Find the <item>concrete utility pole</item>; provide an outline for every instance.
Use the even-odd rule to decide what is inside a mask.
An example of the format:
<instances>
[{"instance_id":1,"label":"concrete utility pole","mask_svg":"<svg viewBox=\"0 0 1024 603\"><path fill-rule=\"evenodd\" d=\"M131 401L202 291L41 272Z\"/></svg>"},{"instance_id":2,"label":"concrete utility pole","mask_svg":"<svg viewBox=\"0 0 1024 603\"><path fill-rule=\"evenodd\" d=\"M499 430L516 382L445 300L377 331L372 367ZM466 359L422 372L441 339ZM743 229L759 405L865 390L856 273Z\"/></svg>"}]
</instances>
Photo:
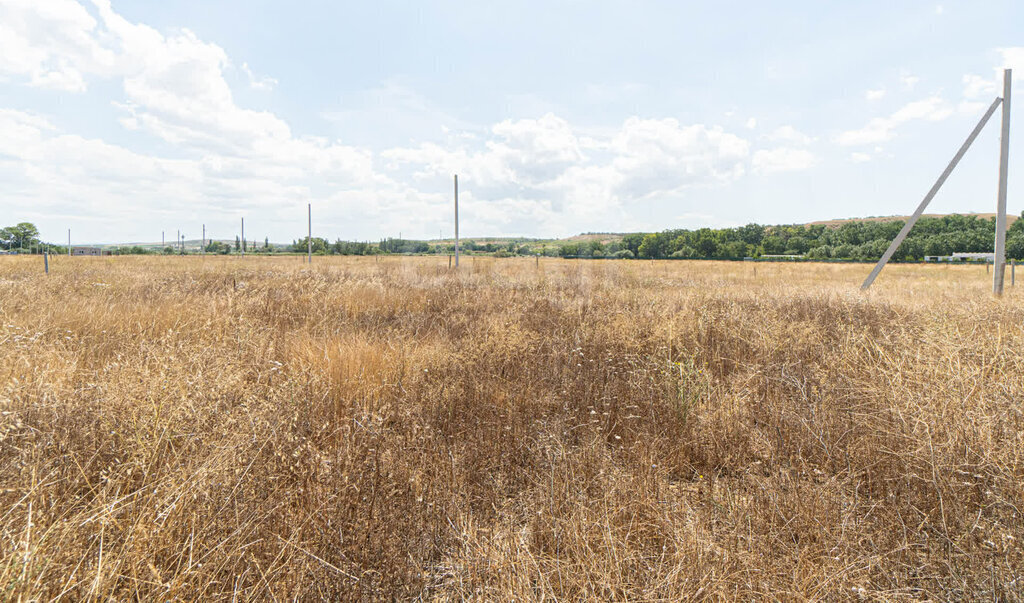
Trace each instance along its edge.
<instances>
[{"instance_id":1,"label":"concrete utility pole","mask_svg":"<svg viewBox=\"0 0 1024 603\"><path fill-rule=\"evenodd\" d=\"M244 259L245 251L244 226L244 216L241 219L241 248L240 246L241 255Z\"/></svg>"},{"instance_id":2,"label":"concrete utility pole","mask_svg":"<svg viewBox=\"0 0 1024 603\"><path fill-rule=\"evenodd\" d=\"M308 225L307 248L307 263L311 264L312 245L311 232L311 203L307 204L308 216Z\"/></svg>"},{"instance_id":3,"label":"concrete utility pole","mask_svg":"<svg viewBox=\"0 0 1024 603\"><path fill-rule=\"evenodd\" d=\"M454 226L455 242L454 246L455 266L457 269L459 265L459 224L458 201L458 177L456 173L454 176Z\"/></svg>"},{"instance_id":4,"label":"concrete utility pole","mask_svg":"<svg viewBox=\"0 0 1024 603\"><path fill-rule=\"evenodd\" d=\"M1002 102L1002 115L1000 145L999 183L998 186L995 243L993 267L993 293L999 295L1003 294L1005 271L1005 241L1007 221L1006 206L1008 170L1009 137L1011 97L1012 69L1004 69L1004 84Z\"/></svg>"},{"instance_id":5,"label":"concrete utility pole","mask_svg":"<svg viewBox=\"0 0 1024 603\"><path fill-rule=\"evenodd\" d=\"M862 285L861 290L867 290L906 237L913 226L969 148L986 124L1003 99L996 98L952 159L906 223Z\"/></svg>"}]
</instances>

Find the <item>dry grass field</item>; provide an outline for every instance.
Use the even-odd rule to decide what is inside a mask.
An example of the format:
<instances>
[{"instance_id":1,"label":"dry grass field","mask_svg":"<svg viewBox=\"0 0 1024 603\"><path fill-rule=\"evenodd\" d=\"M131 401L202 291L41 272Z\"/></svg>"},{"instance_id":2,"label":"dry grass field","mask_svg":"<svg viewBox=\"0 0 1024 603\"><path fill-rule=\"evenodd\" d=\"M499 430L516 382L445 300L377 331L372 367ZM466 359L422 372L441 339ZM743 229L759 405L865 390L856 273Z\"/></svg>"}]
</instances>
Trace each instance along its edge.
<instances>
[{"instance_id":1,"label":"dry grass field","mask_svg":"<svg viewBox=\"0 0 1024 603\"><path fill-rule=\"evenodd\" d=\"M857 290L869 265L684 262L466 259L459 272L447 271L447 258L316 258L311 268L296 258L54 258L47 278L40 258L0 257L0 600L219 600L542 599L643 600L1024 600L1024 291L994 300L984 267L889 266L868 295Z\"/></svg>"}]
</instances>

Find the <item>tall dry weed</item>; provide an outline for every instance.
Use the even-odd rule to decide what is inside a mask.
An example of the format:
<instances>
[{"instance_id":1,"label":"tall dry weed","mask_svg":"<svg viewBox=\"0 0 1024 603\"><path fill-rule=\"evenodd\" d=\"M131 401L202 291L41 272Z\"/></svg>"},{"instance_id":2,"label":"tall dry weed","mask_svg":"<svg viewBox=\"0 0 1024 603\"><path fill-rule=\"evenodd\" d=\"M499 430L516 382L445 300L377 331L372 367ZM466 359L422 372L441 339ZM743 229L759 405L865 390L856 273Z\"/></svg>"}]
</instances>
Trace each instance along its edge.
<instances>
[{"instance_id":1,"label":"tall dry weed","mask_svg":"<svg viewBox=\"0 0 1024 603\"><path fill-rule=\"evenodd\" d=\"M0 597L11 599L223 600L260 599L873 599L1022 600L1024 316L1016 290L994 301L980 268L892 266L868 296L855 291L865 267L694 262L583 262L475 259L456 272L432 258L318 259L311 269L294 259L55 258L48 278L32 258L3 258L0 269Z\"/></svg>"}]
</instances>

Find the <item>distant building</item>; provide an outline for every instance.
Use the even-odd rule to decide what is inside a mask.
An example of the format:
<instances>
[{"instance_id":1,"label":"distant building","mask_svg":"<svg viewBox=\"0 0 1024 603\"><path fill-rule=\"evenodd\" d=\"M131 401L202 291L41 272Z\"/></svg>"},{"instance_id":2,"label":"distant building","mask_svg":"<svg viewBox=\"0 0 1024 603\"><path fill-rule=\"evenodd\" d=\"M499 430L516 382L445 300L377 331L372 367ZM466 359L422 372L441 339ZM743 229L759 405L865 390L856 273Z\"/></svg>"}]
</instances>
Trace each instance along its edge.
<instances>
[{"instance_id":1,"label":"distant building","mask_svg":"<svg viewBox=\"0 0 1024 603\"><path fill-rule=\"evenodd\" d=\"M106 255L103 250L99 247L90 247L76 246L72 248L72 256L95 256Z\"/></svg>"},{"instance_id":2,"label":"distant building","mask_svg":"<svg viewBox=\"0 0 1024 603\"><path fill-rule=\"evenodd\" d=\"M948 256L925 256L925 262L943 262L966 261L979 261L994 262L995 253L991 252L958 252Z\"/></svg>"}]
</instances>

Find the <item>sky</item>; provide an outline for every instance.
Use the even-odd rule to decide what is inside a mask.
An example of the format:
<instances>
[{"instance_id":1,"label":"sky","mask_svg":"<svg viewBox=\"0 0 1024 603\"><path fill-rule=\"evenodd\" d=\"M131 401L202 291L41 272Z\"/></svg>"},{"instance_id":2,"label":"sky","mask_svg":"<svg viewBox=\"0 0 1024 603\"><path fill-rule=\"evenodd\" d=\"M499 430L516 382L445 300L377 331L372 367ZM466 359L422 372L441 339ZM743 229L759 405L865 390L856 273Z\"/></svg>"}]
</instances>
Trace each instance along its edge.
<instances>
[{"instance_id":1,"label":"sky","mask_svg":"<svg viewBox=\"0 0 1024 603\"><path fill-rule=\"evenodd\" d=\"M908 214L915 208L993 99L1002 93L1002 67L1015 68L1008 210L1019 215L1024 202L1024 2L1005 1L715 2L632 0L412 1L0 0L0 225L34 221L45 240L101 243L171 240L176 234L233 239L244 216L247 239L287 242L305 236L307 203L312 207L314 237L351 240L452 237L452 175L458 174L462 236L562 237L584 232L619 232L800 222L836 218ZM929 212L993 212L997 199L999 111L929 208Z\"/></svg>"}]
</instances>

